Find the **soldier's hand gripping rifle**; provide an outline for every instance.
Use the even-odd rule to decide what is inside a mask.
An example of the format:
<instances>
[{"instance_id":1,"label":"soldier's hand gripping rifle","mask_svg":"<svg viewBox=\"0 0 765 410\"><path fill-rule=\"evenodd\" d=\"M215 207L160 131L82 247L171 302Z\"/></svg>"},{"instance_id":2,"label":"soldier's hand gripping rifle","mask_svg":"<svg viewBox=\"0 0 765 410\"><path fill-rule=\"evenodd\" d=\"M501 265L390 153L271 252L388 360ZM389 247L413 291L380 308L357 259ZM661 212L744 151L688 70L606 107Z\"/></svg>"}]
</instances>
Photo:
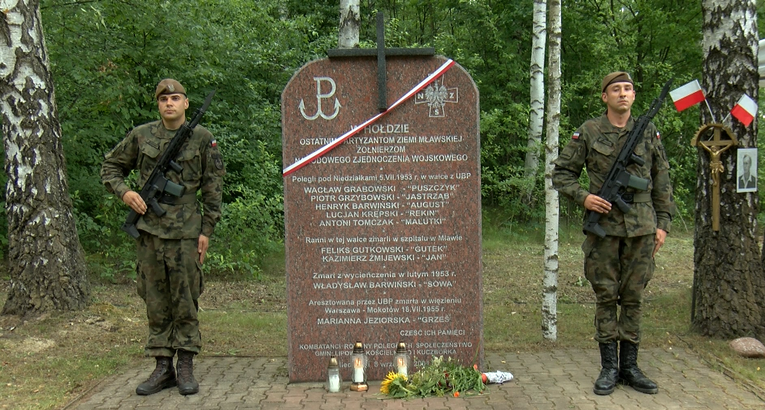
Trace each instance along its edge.
<instances>
[{"instance_id":1,"label":"soldier's hand gripping rifle","mask_svg":"<svg viewBox=\"0 0 765 410\"><path fill-rule=\"evenodd\" d=\"M658 112L668 92L673 79L670 79L664 86L658 98L653 101L647 113L639 117L634 127L628 136L627 140L607 175L602 186L597 195L617 207L625 214L632 208L622 197L627 187L643 191L647 190L650 181L630 174L626 169L630 164L635 163L641 166L646 163L642 158L634 154L634 149L642 139L645 130L652 119ZM593 233L602 238L607 235L598 222L601 216L598 212L587 210L585 218L584 231Z\"/></svg>"},{"instance_id":2,"label":"soldier's hand gripping rifle","mask_svg":"<svg viewBox=\"0 0 765 410\"><path fill-rule=\"evenodd\" d=\"M180 174L183 168L175 161L182 147L192 134L194 129L211 103L215 90L207 95L202 106L197 109L189 123L184 123L176 132L140 192L140 196L156 215L161 216L167 212L159 205L158 199L167 194L177 197L182 197L185 192L185 187L168 180L165 175L170 170ZM142 215L131 209L121 229L137 240L141 236L135 225Z\"/></svg>"}]
</instances>

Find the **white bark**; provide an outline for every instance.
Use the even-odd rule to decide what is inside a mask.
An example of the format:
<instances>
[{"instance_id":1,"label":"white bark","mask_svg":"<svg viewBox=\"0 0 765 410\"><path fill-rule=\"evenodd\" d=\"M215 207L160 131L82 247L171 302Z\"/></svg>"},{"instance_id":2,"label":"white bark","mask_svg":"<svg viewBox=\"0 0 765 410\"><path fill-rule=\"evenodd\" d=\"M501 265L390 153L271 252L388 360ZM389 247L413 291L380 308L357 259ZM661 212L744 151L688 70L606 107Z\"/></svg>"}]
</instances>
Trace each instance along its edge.
<instances>
[{"instance_id":1,"label":"white bark","mask_svg":"<svg viewBox=\"0 0 765 410\"><path fill-rule=\"evenodd\" d=\"M338 48L353 48L358 47L359 41L360 14L359 5L359 0L340 0L340 18L338 40Z\"/></svg>"},{"instance_id":2,"label":"white bark","mask_svg":"<svg viewBox=\"0 0 765 410\"><path fill-rule=\"evenodd\" d=\"M557 338L557 297L559 262L558 251L559 207L558 193L552 186L553 161L558 158L561 93L561 0L549 0L549 18L548 91L545 168L545 203L546 209L543 294L542 319L543 337L554 342Z\"/></svg>"},{"instance_id":3,"label":"white bark","mask_svg":"<svg viewBox=\"0 0 765 410\"><path fill-rule=\"evenodd\" d=\"M719 186L713 186L709 155L705 150L698 148L699 157L696 195L694 253L694 280L692 322L694 329L704 335L727 339L753 334L761 339L765 334L765 281L757 224L759 201L757 193L737 193L736 148L729 149L719 155L725 171L719 174ZM704 57L701 82L711 111L717 119L723 119L744 93L758 101L758 36L755 0L702 0L702 47ZM738 148L757 147L758 122L755 115L755 121L747 127L733 117L727 117L724 123L738 139ZM720 189L719 231L714 231L711 226L712 214L711 197L714 189ZM701 120L703 124L713 122L708 110L701 108Z\"/></svg>"},{"instance_id":4,"label":"white bark","mask_svg":"<svg viewBox=\"0 0 765 410\"><path fill-rule=\"evenodd\" d=\"M87 304L87 280L84 261L75 226L66 178L60 127L58 120L52 80L39 11L39 2L35 0L0 0L0 109L5 156L5 170L8 176L6 191L6 213L8 221L8 268L11 285L3 314L23 314L57 309L61 310L80 309Z\"/></svg>"},{"instance_id":5,"label":"white bark","mask_svg":"<svg viewBox=\"0 0 765 410\"><path fill-rule=\"evenodd\" d=\"M532 46L530 70L530 107L529 130L525 163L525 173L527 178L533 178L539 165L539 160L543 129L544 105L544 64L546 44L546 36L547 0L534 0L533 13Z\"/></svg>"}]
</instances>

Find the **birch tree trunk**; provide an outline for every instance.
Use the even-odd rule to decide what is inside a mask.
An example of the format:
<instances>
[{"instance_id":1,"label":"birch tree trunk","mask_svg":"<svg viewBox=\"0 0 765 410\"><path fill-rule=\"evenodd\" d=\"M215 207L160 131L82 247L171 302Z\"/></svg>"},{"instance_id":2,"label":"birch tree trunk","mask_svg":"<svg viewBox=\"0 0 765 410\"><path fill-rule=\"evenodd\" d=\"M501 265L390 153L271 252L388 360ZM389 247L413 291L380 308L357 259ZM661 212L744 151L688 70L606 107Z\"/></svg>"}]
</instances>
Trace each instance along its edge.
<instances>
[{"instance_id":1,"label":"birch tree trunk","mask_svg":"<svg viewBox=\"0 0 765 410\"><path fill-rule=\"evenodd\" d=\"M358 47L359 41L360 17L359 0L340 0L340 16L338 40L338 48L353 48Z\"/></svg>"},{"instance_id":2,"label":"birch tree trunk","mask_svg":"<svg viewBox=\"0 0 765 410\"><path fill-rule=\"evenodd\" d=\"M37 0L0 0L0 104L5 154L5 168L8 178L6 190L6 209L9 237L9 270L11 285L2 313L22 315L53 310L72 310L84 308L88 300L88 286L82 250L78 240L66 178L60 127L55 103L53 86Z\"/></svg>"},{"instance_id":3,"label":"birch tree trunk","mask_svg":"<svg viewBox=\"0 0 765 410\"><path fill-rule=\"evenodd\" d=\"M561 93L561 0L549 0L549 21L548 88L547 120L545 154L545 206L546 212L545 231L544 266L542 320L543 337L554 342L557 338L557 297L559 262L558 252L559 202L558 192L552 186L553 161L558 158Z\"/></svg>"},{"instance_id":4,"label":"birch tree trunk","mask_svg":"<svg viewBox=\"0 0 765 410\"><path fill-rule=\"evenodd\" d=\"M696 193L694 253L694 288L692 318L692 326L703 335L726 338L750 335L763 335L763 309L765 302L765 284L757 233L758 196L756 192L737 193L736 146L720 154L724 169L719 175L719 188L713 185L709 154L699 147L698 178ZM700 116L705 125L718 121L731 130L738 140L738 148L757 147L757 120L747 128L739 121L727 115L741 96L746 94L758 101L758 69L757 64L758 36L755 0L703 0L703 50L704 56L702 85L707 91L707 101L716 121L703 105ZM712 194L714 189L720 190L720 231L712 230Z\"/></svg>"},{"instance_id":5,"label":"birch tree trunk","mask_svg":"<svg viewBox=\"0 0 765 410\"><path fill-rule=\"evenodd\" d=\"M530 108L529 131L525 161L525 176L532 179L532 184L529 188L530 193L533 189L533 183L539 164L539 159L543 128L544 106L544 65L546 42L546 36L547 0L534 0L533 13L532 47L530 69Z\"/></svg>"}]
</instances>

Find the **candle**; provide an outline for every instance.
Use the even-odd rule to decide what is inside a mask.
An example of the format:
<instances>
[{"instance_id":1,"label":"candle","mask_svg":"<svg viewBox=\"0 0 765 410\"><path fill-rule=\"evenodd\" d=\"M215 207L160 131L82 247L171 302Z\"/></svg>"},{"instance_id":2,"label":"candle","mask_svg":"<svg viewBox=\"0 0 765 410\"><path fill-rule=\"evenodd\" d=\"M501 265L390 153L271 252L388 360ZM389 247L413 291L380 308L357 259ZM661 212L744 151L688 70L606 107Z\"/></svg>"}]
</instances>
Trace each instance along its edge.
<instances>
[{"instance_id":1,"label":"candle","mask_svg":"<svg viewBox=\"0 0 765 410\"><path fill-rule=\"evenodd\" d=\"M397 373L401 374L405 376L408 376L407 372L407 368L406 361L402 358L398 358L397 363Z\"/></svg>"},{"instance_id":2,"label":"candle","mask_svg":"<svg viewBox=\"0 0 765 410\"><path fill-rule=\"evenodd\" d=\"M364 375L363 368L359 367L355 367L357 368L354 368L353 381L356 383L360 383L364 382Z\"/></svg>"},{"instance_id":3,"label":"candle","mask_svg":"<svg viewBox=\"0 0 765 410\"><path fill-rule=\"evenodd\" d=\"M331 375L329 378L329 392L339 392L340 390L340 382L339 375Z\"/></svg>"},{"instance_id":4,"label":"candle","mask_svg":"<svg viewBox=\"0 0 765 410\"><path fill-rule=\"evenodd\" d=\"M357 357L354 361L354 365L353 382L358 383L363 383L364 381L364 374L363 363L362 359L358 358Z\"/></svg>"}]
</instances>

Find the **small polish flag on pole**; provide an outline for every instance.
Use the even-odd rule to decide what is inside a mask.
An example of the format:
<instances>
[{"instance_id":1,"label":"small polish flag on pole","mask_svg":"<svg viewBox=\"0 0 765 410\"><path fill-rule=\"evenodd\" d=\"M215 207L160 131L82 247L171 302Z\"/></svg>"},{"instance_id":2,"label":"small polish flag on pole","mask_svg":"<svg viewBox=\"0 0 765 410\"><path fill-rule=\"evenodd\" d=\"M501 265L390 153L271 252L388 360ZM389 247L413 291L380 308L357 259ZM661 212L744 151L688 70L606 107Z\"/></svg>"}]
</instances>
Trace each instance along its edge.
<instances>
[{"instance_id":1,"label":"small polish flag on pole","mask_svg":"<svg viewBox=\"0 0 765 410\"><path fill-rule=\"evenodd\" d=\"M731 111L731 115L740 121L746 126L749 126L753 120L757 112L758 108L757 103L751 98L748 95L744 94L733 108Z\"/></svg>"},{"instance_id":2,"label":"small polish flag on pole","mask_svg":"<svg viewBox=\"0 0 765 410\"><path fill-rule=\"evenodd\" d=\"M705 95L698 82L698 80L694 80L674 90L670 91L670 95L678 112L682 111L705 100Z\"/></svg>"}]
</instances>

